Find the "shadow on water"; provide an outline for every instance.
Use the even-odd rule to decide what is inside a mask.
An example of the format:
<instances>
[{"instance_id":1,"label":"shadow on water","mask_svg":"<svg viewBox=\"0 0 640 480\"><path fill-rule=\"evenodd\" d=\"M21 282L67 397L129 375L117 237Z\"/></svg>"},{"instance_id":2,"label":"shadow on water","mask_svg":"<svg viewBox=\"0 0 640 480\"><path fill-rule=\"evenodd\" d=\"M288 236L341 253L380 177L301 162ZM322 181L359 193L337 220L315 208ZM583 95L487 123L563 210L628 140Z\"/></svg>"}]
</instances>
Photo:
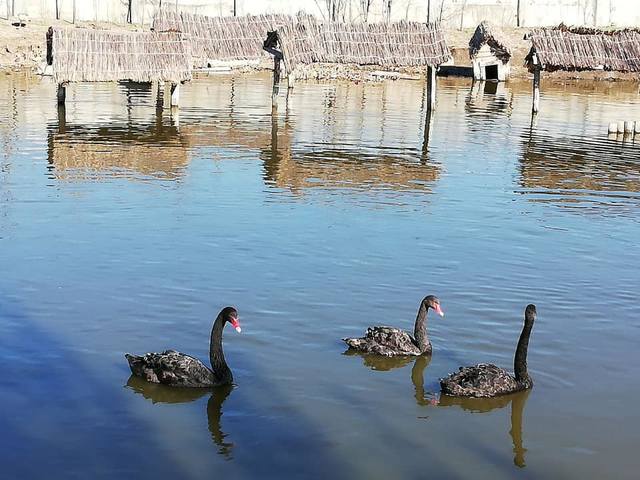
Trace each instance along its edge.
<instances>
[{"instance_id":1,"label":"shadow on water","mask_svg":"<svg viewBox=\"0 0 640 480\"><path fill-rule=\"evenodd\" d=\"M222 406L233 390L233 386L226 386L209 389L203 388L174 388L163 385L148 382L131 374L127 382L126 387L154 403L176 404L192 402L199 399L205 395L210 394L206 408L208 428L212 439L218 448L218 453L228 460L232 459L233 442L225 441L227 434L221 429Z\"/></svg>"},{"instance_id":2,"label":"shadow on water","mask_svg":"<svg viewBox=\"0 0 640 480\"><path fill-rule=\"evenodd\" d=\"M22 307L3 297L0 301L0 362L12 365L6 372L0 389L4 411L14 413L0 416L0 428L3 433L0 442L0 458L6 478L41 478L45 471L54 478L64 473L64 478L83 478L88 470L93 472L95 478L112 478L117 471L123 476L136 476L139 472L151 476L161 475L180 476L182 469L163 454L163 445L157 442L145 423L125 410L117 392L85 365L82 350L73 350L32 320ZM104 418L119 419L114 421L103 422ZM165 457L162 463L157 462L157 457Z\"/></svg>"}]
</instances>

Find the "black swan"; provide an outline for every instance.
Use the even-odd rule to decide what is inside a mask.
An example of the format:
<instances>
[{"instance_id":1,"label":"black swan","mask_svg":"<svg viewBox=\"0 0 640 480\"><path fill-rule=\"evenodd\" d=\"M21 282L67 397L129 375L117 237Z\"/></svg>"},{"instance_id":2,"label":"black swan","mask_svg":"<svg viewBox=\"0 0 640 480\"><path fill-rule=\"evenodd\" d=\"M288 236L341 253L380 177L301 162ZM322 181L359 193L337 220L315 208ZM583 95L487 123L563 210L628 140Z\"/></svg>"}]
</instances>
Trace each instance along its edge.
<instances>
[{"instance_id":1,"label":"black swan","mask_svg":"<svg viewBox=\"0 0 640 480\"><path fill-rule=\"evenodd\" d=\"M209 387L232 384L233 380L232 373L225 360L222 348L222 331L227 322L231 323L237 332L241 332L237 311L234 307L225 307L218 315L213 325L210 342L210 356L211 370L199 360L191 356L172 350L167 350L161 353L150 353L140 356L125 354L130 366L133 375L141 377L150 382L179 387Z\"/></svg>"},{"instance_id":2,"label":"black swan","mask_svg":"<svg viewBox=\"0 0 640 480\"><path fill-rule=\"evenodd\" d=\"M413 337L403 330L385 326L368 327L365 337L359 338L348 338L342 339L350 348L365 353L387 356L394 356L431 354L432 348L426 332L426 322L427 312L430 307L441 316L444 315L437 297L430 295L422 300L416 318Z\"/></svg>"},{"instance_id":3,"label":"black swan","mask_svg":"<svg viewBox=\"0 0 640 480\"><path fill-rule=\"evenodd\" d=\"M513 376L506 371L492 364L480 364L469 367L460 367L459 371L440 381L442 393L455 396L472 397L493 397L528 389L533 386L533 382L527 371L527 354L529 338L536 316L536 306L531 304L526 307L524 325L518 343L514 360L514 372Z\"/></svg>"}]
</instances>

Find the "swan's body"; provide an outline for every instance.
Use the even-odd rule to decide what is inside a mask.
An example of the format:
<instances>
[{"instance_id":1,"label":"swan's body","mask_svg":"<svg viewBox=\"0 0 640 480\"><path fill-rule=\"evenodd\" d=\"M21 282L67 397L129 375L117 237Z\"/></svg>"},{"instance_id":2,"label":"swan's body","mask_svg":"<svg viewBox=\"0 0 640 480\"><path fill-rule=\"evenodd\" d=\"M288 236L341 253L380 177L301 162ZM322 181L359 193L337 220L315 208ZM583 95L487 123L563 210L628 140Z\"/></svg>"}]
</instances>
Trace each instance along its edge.
<instances>
[{"instance_id":1,"label":"swan's body","mask_svg":"<svg viewBox=\"0 0 640 480\"><path fill-rule=\"evenodd\" d=\"M132 374L142 378L150 382L179 387L211 387L230 384L233 382L233 374L226 363L222 349L222 331L226 322L230 322L239 333L240 329L237 317L237 311L232 307L227 307L220 312L214 323L211 334L210 351L210 360L212 368L207 367L199 360L191 356L172 350L167 350L161 353L148 353L142 356L126 354Z\"/></svg>"},{"instance_id":2,"label":"swan's body","mask_svg":"<svg viewBox=\"0 0 640 480\"><path fill-rule=\"evenodd\" d=\"M525 323L518 344L514 360L514 375L492 364L482 364L466 367L460 367L459 371L440 381L442 393L453 396L470 397L494 397L528 389L533 386L533 382L527 371L526 361L529 338L536 314L535 305L528 305L525 311Z\"/></svg>"},{"instance_id":3,"label":"swan's body","mask_svg":"<svg viewBox=\"0 0 640 480\"><path fill-rule=\"evenodd\" d=\"M432 353L432 347L426 332L426 320L428 308L433 308L438 314L443 315L438 298L432 296L427 296L422 301L419 309L414 328L414 337L404 331L393 327L383 326L369 327L364 337L358 338L347 338L343 339L350 348L365 353L386 356L414 356Z\"/></svg>"}]
</instances>

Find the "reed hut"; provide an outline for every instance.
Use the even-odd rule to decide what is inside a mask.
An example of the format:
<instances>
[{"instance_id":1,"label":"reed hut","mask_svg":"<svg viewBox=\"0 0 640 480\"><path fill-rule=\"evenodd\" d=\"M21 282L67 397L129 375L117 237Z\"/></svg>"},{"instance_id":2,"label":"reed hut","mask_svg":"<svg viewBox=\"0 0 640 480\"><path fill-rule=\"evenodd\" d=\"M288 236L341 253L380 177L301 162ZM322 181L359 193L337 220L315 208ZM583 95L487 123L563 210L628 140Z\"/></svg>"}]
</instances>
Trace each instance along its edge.
<instances>
[{"instance_id":1,"label":"reed hut","mask_svg":"<svg viewBox=\"0 0 640 480\"><path fill-rule=\"evenodd\" d=\"M469 53L473 69L474 80L491 80L504 81L508 79L510 72L510 62L512 54L505 36L501 31L486 21L482 21L477 27L469 43Z\"/></svg>"},{"instance_id":2,"label":"reed hut","mask_svg":"<svg viewBox=\"0 0 640 480\"><path fill-rule=\"evenodd\" d=\"M287 15L266 14L264 15L232 17L211 17L183 12L179 13L161 9L154 18L153 30L157 32L181 32L186 35L191 45L192 60L194 68L205 68L221 62L233 65L235 63L244 64L269 59L268 55L262 48L264 38L267 32L285 24L294 24L295 18Z\"/></svg>"},{"instance_id":3,"label":"reed hut","mask_svg":"<svg viewBox=\"0 0 640 480\"><path fill-rule=\"evenodd\" d=\"M64 104L65 98L65 85L71 82L95 82L129 80L136 82L171 82L174 92L178 84L190 80L192 76L190 44L181 33L171 32L164 33L146 32L119 32L91 29L50 27L47 34L47 62L51 65L54 81L59 85L58 96L59 103Z\"/></svg>"},{"instance_id":4,"label":"reed hut","mask_svg":"<svg viewBox=\"0 0 640 480\"><path fill-rule=\"evenodd\" d=\"M533 112L537 112L539 107L539 94L540 72L561 70L570 71L598 70L628 72L640 72L640 31L631 29L607 31L585 27L569 27L562 25L555 28L542 28L533 30L527 37L532 41L532 48L525 59L525 64L534 75L534 89Z\"/></svg>"},{"instance_id":5,"label":"reed hut","mask_svg":"<svg viewBox=\"0 0 640 480\"><path fill-rule=\"evenodd\" d=\"M432 107L435 102L435 72L437 67L451 58L450 52L443 33L438 24L426 24L414 22L406 22L371 24L321 23L309 17L305 17L292 24L285 25L270 33L264 43L264 48L274 55L274 107L280 72L280 59L284 63L283 75L291 75L299 65L317 63L329 63L363 65L376 65L389 68L406 67L428 67L427 86L429 94L428 106Z\"/></svg>"}]
</instances>

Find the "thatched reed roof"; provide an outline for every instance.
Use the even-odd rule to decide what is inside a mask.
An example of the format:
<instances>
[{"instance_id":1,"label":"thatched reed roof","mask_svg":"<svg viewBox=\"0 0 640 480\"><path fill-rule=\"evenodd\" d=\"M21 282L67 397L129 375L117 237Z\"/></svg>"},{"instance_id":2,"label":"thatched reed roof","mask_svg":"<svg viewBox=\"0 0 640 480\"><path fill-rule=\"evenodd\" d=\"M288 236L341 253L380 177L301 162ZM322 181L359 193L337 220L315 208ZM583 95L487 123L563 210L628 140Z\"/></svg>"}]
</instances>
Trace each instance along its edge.
<instances>
[{"instance_id":1,"label":"thatched reed roof","mask_svg":"<svg viewBox=\"0 0 640 480\"><path fill-rule=\"evenodd\" d=\"M58 28L50 27L47 37L52 49L53 76L56 83L129 80L137 82L166 81L176 82L190 80L192 63L189 44L180 33L126 32L118 32L103 30L72 28Z\"/></svg>"},{"instance_id":2,"label":"thatched reed roof","mask_svg":"<svg viewBox=\"0 0 640 480\"><path fill-rule=\"evenodd\" d=\"M321 23L309 18L304 18L294 24L285 25L278 29L278 43L284 55L285 75L294 70L297 65L316 63L331 63L369 65L377 65L388 67L440 65L451 58L442 30L437 24L426 24L414 22L405 22L374 24Z\"/></svg>"},{"instance_id":3,"label":"thatched reed roof","mask_svg":"<svg viewBox=\"0 0 640 480\"><path fill-rule=\"evenodd\" d=\"M603 69L609 71L634 72L640 71L640 33L636 30L627 30L605 31L582 27L568 27L561 25L555 28L543 28L533 30L529 36L532 42L532 48L526 59L527 66L533 69L532 56L535 51L543 69L548 71L563 70L588 70Z\"/></svg>"},{"instance_id":4,"label":"thatched reed roof","mask_svg":"<svg viewBox=\"0 0 640 480\"><path fill-rule=\"evenodd\" d=\"M266 15L231 17L211 17L187 13L177 13L165 10L160 10L154 19L153 29L157 32L165 32L172 31L185 33L191 42L194 67L206 67L209 60L231 61L236 60L251 60L263 58L268 58L268 54L262 49L264 39L268 31L276 29L279 25L292 24L295 20L292 16L270 14Z\"/></svg>"},{"instance_id":5,"label":"thatched reed roof","mask_svg":"<svg viewBox=\"0 0 640 480\"><path fill-rule=\"evenodd\" d=\"M474 57L478 52L482 46L486 44L490 47L492 53L504 63L508 62L512 54L505 35L497 28L486 21L482 21L477 27L469 43L469 51L470 57Z\"/></svg>"}]
</instances>

